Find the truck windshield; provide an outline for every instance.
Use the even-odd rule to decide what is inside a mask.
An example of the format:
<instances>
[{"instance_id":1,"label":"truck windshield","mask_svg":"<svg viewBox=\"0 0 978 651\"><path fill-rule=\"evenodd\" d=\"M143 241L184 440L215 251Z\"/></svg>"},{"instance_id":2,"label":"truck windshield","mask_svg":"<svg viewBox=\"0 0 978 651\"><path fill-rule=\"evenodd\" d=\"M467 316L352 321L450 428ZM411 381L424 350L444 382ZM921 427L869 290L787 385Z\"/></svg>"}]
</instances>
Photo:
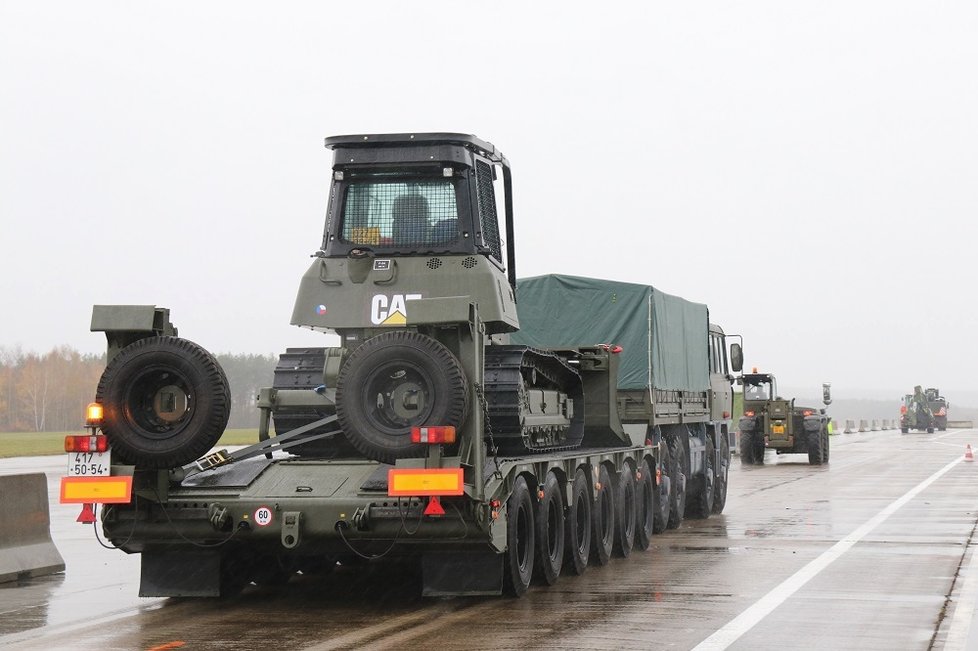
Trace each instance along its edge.
<instances>
[{"instance_id":1,"label":"truck windshield","mask_svg":"<svg viewBox=\"0 0 978 651\"><path fill-rule=\"evenodd\" d=\"M451 180L388 181L374 180L352 182L347 186L342 215L341 239L347 243L371 247L422 248L455 242L459 236L458 213L455 189Z\"/></svg>"},{"instance_id":2,"label":"truck windshield","mask_svg":"<svg viewBox=\"0 0 978 651\"><path fill-rule=\"evenodd\" d=\"M770 399L771 395L771 386L770 382L762 381L758 381L754 383L746 383L744 389L744 400L748 400L765 401Z\"/></svg>"}]
</instances>

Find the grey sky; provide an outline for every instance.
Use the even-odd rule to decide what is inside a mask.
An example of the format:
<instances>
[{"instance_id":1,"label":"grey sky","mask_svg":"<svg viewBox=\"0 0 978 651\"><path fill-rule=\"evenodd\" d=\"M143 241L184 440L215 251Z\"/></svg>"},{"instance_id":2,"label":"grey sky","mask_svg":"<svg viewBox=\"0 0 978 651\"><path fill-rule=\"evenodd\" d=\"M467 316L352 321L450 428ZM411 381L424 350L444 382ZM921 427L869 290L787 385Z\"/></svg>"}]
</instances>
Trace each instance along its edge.
<instances>
[{"instance_id":1,"label":"grey sky","mask_svg":"<svg viewBox=\"0 0 978 651\"><path fill-rule=\"evenodd\" d=\"M0 345L43 351L64 343L90 353L104 349L103 337L87 332L92 303L153 303L170 307L181 334L217 352L278 353L287 346L325 344L324 336L289 327L295 288L321 238L330 159L322 137L342 133L437 131L471 132L498 145L514 165L519 275L556 272L644 283L710 305L713 320L744 336L748 363L777 373L783 384L905 391L919 382L953 392L978 391L974 247L978 237L978 3L928 2L508 3L254 3L12 2L0 0L0 221L2 229Z\"/></svg>"}]
</instances>

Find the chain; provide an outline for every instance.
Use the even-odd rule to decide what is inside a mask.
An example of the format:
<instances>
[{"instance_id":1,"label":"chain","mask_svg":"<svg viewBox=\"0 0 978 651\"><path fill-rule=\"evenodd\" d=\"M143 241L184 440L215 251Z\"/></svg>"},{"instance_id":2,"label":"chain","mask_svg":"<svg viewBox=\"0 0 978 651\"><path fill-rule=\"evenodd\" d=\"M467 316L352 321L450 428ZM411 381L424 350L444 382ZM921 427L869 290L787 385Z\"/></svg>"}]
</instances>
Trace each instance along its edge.
<instances>
[{"instance_id":1,"label":"chain","mask_svg":"<svg viewBox=\"0 0 978 651\"><path fill-rule=\"evenodd\" d=\"M493 459L495 467L494 477L501 480L503 476L500 467L498 456L498 449L494 441L489 413L488 404L481 384L475 382L476 393L483 411L484 421L484 428L489 440L489 446Z\"/></svg>"}]
</instances>

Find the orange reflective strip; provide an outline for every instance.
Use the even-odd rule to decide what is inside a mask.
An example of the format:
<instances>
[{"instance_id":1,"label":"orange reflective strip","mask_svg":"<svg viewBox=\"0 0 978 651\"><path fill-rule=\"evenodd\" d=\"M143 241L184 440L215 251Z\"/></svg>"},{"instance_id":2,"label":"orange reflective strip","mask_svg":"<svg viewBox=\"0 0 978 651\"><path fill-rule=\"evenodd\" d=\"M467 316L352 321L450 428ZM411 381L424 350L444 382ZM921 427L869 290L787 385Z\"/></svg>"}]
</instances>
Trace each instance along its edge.
<instances>
[{"instance_id":1,"label":"orange reflective strip","mask_svg":"<svg viewBox=\"0 0 978 651\"><path fill-rule=\"evenodd\" d=\"M441 468L439 469L390 469L388 475L388 496L427 496L460 495L464 494L463 468Z\"/></svg>"},{"instance_id":2,"label":"orange reflective strip","mask_svg":"<svg viewBox=\"0 0 978 651\"><path fill-rule=\"evenodd\" d=\"M132 484L132 476L109 476L105 477L61 477L60 503L127 503L131 502Z\"/></svg>"}]
</instances>

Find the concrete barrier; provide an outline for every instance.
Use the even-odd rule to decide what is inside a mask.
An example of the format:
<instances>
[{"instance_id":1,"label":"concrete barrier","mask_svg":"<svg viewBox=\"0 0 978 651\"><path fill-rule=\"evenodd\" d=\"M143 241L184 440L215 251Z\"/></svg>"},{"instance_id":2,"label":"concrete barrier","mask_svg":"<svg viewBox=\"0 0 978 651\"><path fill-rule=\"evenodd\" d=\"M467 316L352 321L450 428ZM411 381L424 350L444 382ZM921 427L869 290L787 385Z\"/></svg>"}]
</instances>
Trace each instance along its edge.
<instances>
[{"instance_id":1,"label":"concrete barrier","mask_svg":"<svg viewBox=\"0 0 978 651\"><path fill-rule=\"evenodd\" d=\"M867 420L860 420L859 422L859 426L858 431L860 432L864 432L868 431L869 428Z\"/></svg>"},{"instance_id":2,"label":"concrete barrier","mask_svg":"<svg viewBox=\"0 0 978 651\"><path fill-rule=\"evenodd\" d=\"M879 421L875 419L874 418L871 422L871 426L870 427L871 431L880 431L880 428Z\"/></svg>"},{"instance_id":3,"label":"concrete barrier","mask_svg":"<svg viewBox=\"0 0 978 651\"><path fill-rule=\"evenodd\" d=\"M949 420L946 425L950 428L957 428L970 429L974 427L973 421L969 420L961 420L951 421Z\"/></svg>"},{"instance_id":4,"label":"concrete barrier","mask_svg":"<svg viewBox=\"0 0 978 651\"><path fill-rule=\"evenodd\" d=\"M847 434L855 432L855 421L848 419L845 422L845 428L843 432Z\"/></svg>"},{"instance_id":5,"label":"concrete barrier","mask_svg":"<svg viewBox=\"0 0 978 651\"><path fill-rule=\"evenodd\" d=\"M890 421L887 419L883 419L881 422L881 430L886 431L890 429Z\"/></svg>"},{"instance_id":6,"label":"concrete barrier","mask_svg":"<svg viewBox=\"0 0 978 651\"><path fill-rule=\"evenodd\" d=\"M837 421L833 419L830 422L830 434L838 434L843 431L840 429Z\"/></svg>"},{"instance_id":7,"label":"concrete barrier","mask_svg":"<svg viewBox=\"0 0 978 651\"><path fill-rule=\"evenodd\" d=\"M46 476L42 473L22 475L0 476L0 583L61 572L65 569L64 561L51 539L50 530L50 518Z\"/></svg>"}]
</instances>

